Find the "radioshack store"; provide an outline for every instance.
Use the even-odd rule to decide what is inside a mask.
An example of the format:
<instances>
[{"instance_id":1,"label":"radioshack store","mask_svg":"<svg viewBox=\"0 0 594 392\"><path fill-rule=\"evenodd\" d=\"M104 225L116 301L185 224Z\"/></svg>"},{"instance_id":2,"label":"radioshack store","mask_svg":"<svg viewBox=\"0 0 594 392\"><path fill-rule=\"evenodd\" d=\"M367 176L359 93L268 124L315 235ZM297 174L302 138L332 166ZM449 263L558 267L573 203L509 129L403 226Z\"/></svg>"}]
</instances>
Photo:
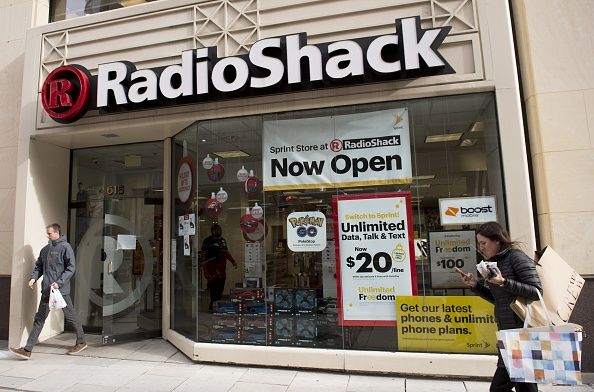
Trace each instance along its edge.
<instances>
[{"instance_id":1,"label":"radioshack store","mask_svg":"<svg viewBox=\"0 0 594 392\"><path fill-rule=\"evenodd\" d=\"M78 259L73 298L86 330L108 344L160 335L197 361L382 372L491 376L495 361L495 325L491 306L466 290L453 272L454 266L473 273L480 258L475 249L474 229L482 222L497 220L532 249L535 241L527 164L509 17L505 2L470 1L452 18L423 1L369 6L357 1L344 1L344 7L304 2L168 0L57 22L29 30L21 114L18 185L16 241L29 248L13 271L13 296L23 304L9 325L13 346L26 339L35 301L19 289L43 240L35 229L50 220L64 223ZM61 321L53 318L44 331L46 338L62 331Z\"/></svg>"}]
</instances>

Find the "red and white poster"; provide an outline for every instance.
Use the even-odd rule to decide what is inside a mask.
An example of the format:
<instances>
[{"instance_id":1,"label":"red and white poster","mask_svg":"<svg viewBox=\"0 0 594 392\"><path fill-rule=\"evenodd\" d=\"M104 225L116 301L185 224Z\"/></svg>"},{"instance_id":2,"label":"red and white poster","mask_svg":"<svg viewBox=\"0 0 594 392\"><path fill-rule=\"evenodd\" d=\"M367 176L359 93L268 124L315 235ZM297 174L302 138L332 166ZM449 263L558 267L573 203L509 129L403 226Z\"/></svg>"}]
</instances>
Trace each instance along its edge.
<instances>
[{"instance_id":1,"label":"red and white poster","mask_svg":"<svg viewBox=\"0 0 594 392\"><path fill-rule=\"evenodd\" d=\"M339 324L346 326L396 326L396 296L417 295L416 271L410 192L387 193L335 196L333 201L335 236L339 314Z\"/></svg>"}]
</instances>

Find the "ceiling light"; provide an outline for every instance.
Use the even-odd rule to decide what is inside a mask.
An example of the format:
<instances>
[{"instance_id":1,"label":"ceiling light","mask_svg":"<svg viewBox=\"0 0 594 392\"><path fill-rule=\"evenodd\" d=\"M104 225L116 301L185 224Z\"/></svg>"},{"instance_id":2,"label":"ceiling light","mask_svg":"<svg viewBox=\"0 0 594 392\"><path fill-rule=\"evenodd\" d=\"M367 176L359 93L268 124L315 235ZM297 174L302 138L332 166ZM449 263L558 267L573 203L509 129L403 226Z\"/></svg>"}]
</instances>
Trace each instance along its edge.
<instances>
[{"instance_id":1,"label":"ceiling light","mask_svg":"<svg viewBox=\"0 0 594 392\"><path fill-rule=\"evenodd\" d=\"M412 184L411 183L410 188L429 188L430 186L430 184Z\"/></svg>"},{"instance_id":2,"label":"ceiling light","mask_svg":"<svg viewBox=\"0 0 594 392\"><path fill-rule=\"evenodd\" d=\"M245 157L250 156L249 154L241 150L231 150L227 151L223 151L215 152L212 153L222 158L228 158Z\"/></svg>"},{"instance_id":3,"label":"ceiling light","mask_svg":"<svg viewBox=\"0 0 594 392\"><path fill-rule=\"evenodd\" d=\"M478 132L482 131L484 128L484 123L477 121L475 122L474 122L469 130L470 133Z\"/></svg>"},{"instance_id":4,"label":"ceiling light","mask_svg":"<svg viewBox=\"0 0 594 392\"><path fill-rule=\"evenodd\" d=\"M426 180L433 179L435 178L435 174L431 174L433 175L421 175L412 177L413 180Z\"/></svg>"},{"instance_id":5,"label":"ceiling light","mask_svg":"<svg viewBox=\"0 0 594 392\"><path fill-rule=\"evenodd\" d=\"M463 139L460 143L459 145L462 147L469 147L475 145L477 141L477 139Z\"/></svg>"},{"instance_id":6,"label":"ceiling light","mask_svg":"<svg viewBox=\"0 0 594 392\"><path fill-rule=\"evenodd\" d=\"M458 141L461 137L463 133L459 132L458 133L442 134L434 135L430 135L426 136L425 141L425 143L442 142L454 141Z\"/></svg>"}]
</instances>

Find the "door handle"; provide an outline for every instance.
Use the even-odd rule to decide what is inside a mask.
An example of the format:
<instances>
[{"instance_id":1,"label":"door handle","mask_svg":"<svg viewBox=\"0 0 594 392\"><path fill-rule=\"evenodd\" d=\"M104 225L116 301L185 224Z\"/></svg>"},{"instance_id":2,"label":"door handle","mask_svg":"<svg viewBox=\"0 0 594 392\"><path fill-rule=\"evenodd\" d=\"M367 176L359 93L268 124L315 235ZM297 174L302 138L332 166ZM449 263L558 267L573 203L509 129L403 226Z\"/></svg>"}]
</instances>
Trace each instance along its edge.
<instances>
[{"instance_id":1,"label":"door handle","mask_svg":"<svg viewBox=\"0 0 594 392\"><path fill-rule=\"evenodd\" d=\"M112 261L109 261L108 264L108 273L112 274L113 272L113 265Z\"/></svg>"}]
</instances>

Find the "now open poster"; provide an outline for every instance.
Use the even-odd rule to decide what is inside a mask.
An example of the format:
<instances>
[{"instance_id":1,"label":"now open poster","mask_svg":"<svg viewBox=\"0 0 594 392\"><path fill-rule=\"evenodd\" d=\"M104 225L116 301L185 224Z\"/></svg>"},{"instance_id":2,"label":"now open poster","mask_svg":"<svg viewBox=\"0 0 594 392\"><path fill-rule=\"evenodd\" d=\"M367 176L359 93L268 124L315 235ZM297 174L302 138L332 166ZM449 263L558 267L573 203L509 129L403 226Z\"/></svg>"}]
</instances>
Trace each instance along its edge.
<instances>
[{"instance_id":1,"label":"now open poster","mask_svg":"<svg viewBox=\"0 0 594 392\"><path fill-rule=\"evenodd\" d=\"M296 119L265 121L263 126L264 138L263 164L264 170L264 191L293 189L316 188L327 186L346 187L408 183L412 181L411 155L410 150L408 108L398 108L389 110L364 113Z\"/></svg>"}]
</instances>

